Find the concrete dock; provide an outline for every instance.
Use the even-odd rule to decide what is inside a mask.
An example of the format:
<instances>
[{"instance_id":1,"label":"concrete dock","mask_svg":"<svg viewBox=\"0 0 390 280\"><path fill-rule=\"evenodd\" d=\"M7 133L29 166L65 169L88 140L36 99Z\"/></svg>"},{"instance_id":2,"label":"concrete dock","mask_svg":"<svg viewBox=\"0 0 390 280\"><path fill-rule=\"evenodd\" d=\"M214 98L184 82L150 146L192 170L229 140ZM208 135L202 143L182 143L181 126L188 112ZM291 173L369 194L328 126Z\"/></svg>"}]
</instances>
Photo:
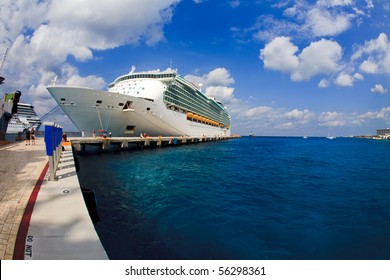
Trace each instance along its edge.
<instances>
[{"instance_id":1,"label":"concrete dock","mask_svg":"<svg viewBox=\"0 0 390 280\"><path fill-rule=\"evenodd\" d=\"M75 137L69 139L76 151L83 151L87 145L97 146L102 150L106 150L114 148L121 149L126 149L132 146L131 145L139 147L160 147L177 145L186 144L191 144L203 142L207 142L221 140L225 140L233 138L237 138L240 136L210 136L196 137L184 136L172 137L174 136L166 137L159 136L157 137L152 137L149 136L145 137L79 137Z\"/></svg>"},{"instance_id":2,"label":"concrete dock","mask_svg":"<svg viewBox=\"0 0 390 280\"><path fill-rule=\"evenodd\" d=\"M75 260L79 259L92 260L104 260L108 258L95 230L85 204L74 165L73 155L70 145L61 155L61 159L57 173L58 180L49 182L47 173L48 159L45 152L44 139L37 139L35 146L25 145L25 141L0 146L0 191L1 195L0 208L1 249L0 254L1 260L12 259L34 260L38 259L51 260Z\"/></svg>"}]
</instances>

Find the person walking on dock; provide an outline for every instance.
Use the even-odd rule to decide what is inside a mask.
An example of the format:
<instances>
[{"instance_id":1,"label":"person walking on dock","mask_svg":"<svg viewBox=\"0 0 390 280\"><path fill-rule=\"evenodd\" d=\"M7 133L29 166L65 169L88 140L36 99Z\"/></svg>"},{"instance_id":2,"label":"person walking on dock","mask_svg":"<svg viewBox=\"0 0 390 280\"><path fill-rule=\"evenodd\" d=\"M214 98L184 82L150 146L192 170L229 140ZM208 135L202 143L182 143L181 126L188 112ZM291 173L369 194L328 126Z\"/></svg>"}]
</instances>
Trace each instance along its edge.
<instances>
[{"instance_id":1,"label":"person walking on dock","mask_svg":"<svg viewBox=\"0 0 390 280\"><path fill-rule=\"evenodd\" d=\"M27 128L26 131L26 145L30 145L30 138L31 136L29 128Z\"/></svg>"},{"instance_id":2,"label":"person walking on dock","mask_svg":"<svg viewBox=\"0 0 390 280\"><path fill-rule=\"evenodd\" d=\"M32 145L33 145L37 144L35 143L35 139L36 135L34 127L33 129L32 127L31 133L30 137L31 135Z\"/></svg>"}]
</instances>

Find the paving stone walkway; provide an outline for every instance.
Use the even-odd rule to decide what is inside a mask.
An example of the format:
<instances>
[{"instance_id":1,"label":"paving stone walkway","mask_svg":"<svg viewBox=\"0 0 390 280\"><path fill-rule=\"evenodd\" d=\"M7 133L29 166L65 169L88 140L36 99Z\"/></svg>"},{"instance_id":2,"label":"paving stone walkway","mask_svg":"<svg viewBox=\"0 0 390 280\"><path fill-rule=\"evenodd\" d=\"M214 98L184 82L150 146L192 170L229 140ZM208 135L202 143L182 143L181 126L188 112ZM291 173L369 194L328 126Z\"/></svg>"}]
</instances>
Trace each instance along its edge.
<instances>
[{"instance_id":1,"label":"paving stone walkway","mask_svg":"<svg viewBox=\"0 0 390 280\"><path fill-rule=\"evenodd\" d=\"M37 181L45 166L48 159L46 155L44 139L38 138L35 145L25 145L25 141L12 143L0 146L0 260L10 260L13 256L15 243L19 227L28 201Z\"/></svg>"}]
</instances>

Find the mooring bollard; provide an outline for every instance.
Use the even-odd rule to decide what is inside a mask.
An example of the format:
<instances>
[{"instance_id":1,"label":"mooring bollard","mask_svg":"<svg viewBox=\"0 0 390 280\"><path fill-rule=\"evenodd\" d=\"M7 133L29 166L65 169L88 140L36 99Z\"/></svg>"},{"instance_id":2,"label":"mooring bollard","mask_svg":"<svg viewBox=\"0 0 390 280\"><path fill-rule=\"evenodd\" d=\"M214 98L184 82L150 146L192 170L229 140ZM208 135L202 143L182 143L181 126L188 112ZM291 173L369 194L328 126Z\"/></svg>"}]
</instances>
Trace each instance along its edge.
<instances>
[{"instance_id":1,"label":"mooring bollard","mask_svg":"<svg viewBox=\"0 0 390 280\"><path fill-rule=\"evenodd\" d=\"M56 173L60 159L62 148L61 142L62 140L62 127L52 122L45 122L45 138L44 136L46 147L46 153L49 159L49 180L52 181L57 180Z\"/></svg>"}]
</instances>

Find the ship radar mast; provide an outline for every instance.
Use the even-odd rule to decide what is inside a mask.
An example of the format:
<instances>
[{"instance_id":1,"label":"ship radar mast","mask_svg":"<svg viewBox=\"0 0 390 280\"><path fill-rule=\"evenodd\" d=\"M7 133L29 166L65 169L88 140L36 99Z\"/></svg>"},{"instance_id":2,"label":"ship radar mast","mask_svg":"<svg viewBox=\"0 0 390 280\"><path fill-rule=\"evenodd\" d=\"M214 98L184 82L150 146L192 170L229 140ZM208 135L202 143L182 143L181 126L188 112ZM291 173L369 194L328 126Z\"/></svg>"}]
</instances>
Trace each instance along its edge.
<instances>
[{"instance_id":1,"label":"ship radar mast","mask_svg":"<svg viewBox=\"0 0 390 280\"><path fill-rule=\"evenodd\" d=\"M136 69L137 68L133 65L132 64L131 70L129 74L132 74Z\"/></svg>"},{"instance_id":2,"label":"ship radar mast","mask_svg":"<svg viewBox=\"0 0 390 280\"><path fill-rule=\"evenodd\" d=\"M57 79L57 75L53 78L52 82L52 86L55 86Z\"/></svg>"}]
</instances>

